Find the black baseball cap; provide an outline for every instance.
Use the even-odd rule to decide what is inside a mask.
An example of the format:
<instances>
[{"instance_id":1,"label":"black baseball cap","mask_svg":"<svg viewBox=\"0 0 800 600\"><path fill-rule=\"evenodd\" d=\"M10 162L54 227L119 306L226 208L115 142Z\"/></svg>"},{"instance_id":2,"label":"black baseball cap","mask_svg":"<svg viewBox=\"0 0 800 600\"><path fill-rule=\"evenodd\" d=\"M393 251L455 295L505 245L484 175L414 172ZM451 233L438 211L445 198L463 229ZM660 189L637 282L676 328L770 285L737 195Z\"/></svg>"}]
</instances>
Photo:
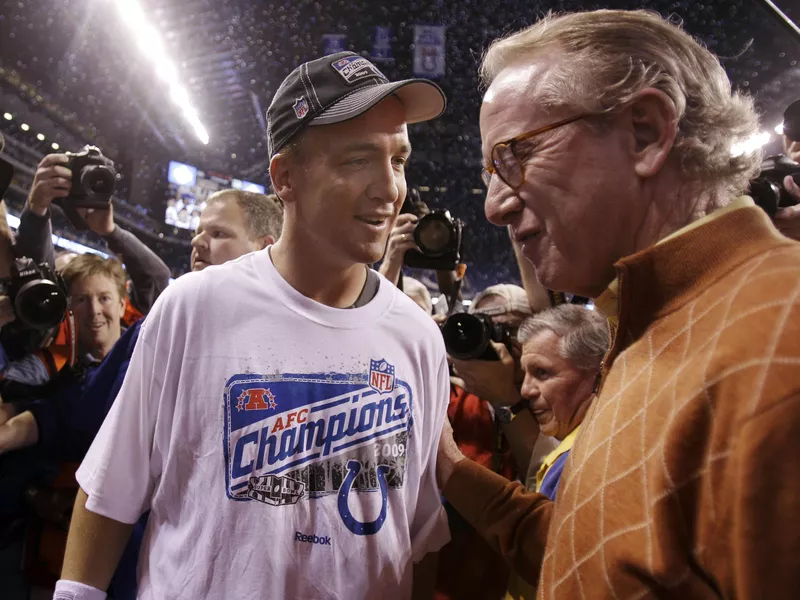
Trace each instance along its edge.
<instances>
[{"instance_id":1,"label":"black baseball cap","mask_svg":"<svg viewBox=\"0 0 800 600\"><path fill-rule=\"evenodd\" d=\"M390 95L395 95L405 106L407 123L415 123L434 119L445 111L446 99L441 89L434 82L424 79L410 79L391 83L371 61L357 54L350 52L341 52L301 64L288 75L277 91L267 112L268 146L270 159L307 126L334 124L358 117Z\"/></svg>"}]
</instances>

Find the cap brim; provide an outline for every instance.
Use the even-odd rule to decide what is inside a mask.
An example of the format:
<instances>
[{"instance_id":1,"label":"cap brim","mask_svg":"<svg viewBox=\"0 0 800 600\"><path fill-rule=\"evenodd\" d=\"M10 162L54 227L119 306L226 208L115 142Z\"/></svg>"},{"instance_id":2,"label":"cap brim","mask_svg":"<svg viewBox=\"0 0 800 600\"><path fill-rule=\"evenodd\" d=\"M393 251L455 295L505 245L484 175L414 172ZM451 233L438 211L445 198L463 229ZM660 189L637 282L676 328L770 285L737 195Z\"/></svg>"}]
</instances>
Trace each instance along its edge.
<instances>
[{"instance_id":1,"label":"cap brim","mask_svg":"<svg viewBox=\"0 0 800 600\"><path fill-rule=\"evenodd\" d=\"M446 107L446 100L444 94L437 84L423 79L412 79L402 81L375 85L363 88L349 95L332 105L308 124L312 126L333 124L349 120L359 116L369 110L390 95L395 95L403 104L406 110L406 122L410 124L431 120L441 115Z\"/></svg>"}]
</instances>

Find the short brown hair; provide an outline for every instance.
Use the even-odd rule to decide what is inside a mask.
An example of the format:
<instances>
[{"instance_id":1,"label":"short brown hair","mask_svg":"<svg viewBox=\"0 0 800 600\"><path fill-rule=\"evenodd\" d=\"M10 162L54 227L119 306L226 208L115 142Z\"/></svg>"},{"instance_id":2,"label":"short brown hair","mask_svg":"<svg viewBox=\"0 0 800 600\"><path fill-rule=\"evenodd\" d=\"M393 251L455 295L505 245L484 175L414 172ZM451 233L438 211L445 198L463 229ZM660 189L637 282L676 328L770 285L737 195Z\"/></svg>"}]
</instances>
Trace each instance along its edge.
<instances>
[{"instance_id":1,"label":"short brown hair","mask_svg":"<svg viewBox=\"0 0 800 600\"><path fill-rule=\"evenodd\" d=\"M219 191L209 198L208 203L230 198L234 199L244 215L248 234L253 240L271 235L276 241L280 236L283 220L283 203L276 194L262 194L255 192L233 189Z\"/></svg>"},{"instance_id":2,"label":"short brown hair","mask_svg":"<svg viewBox=\"0 0 800 600\"><path fill-rule=\"evenodd\" d=\"M66 286L68 293L71 293L72 285L78 281L94 275L102 275L111 279L116 286L121 299L125 299L127 295L126 290L126 275L120 261L114 258L105 259L95 254L88 253L79 255L69 262L61 272L62 277Z\"/></svg>"}]
</instances>

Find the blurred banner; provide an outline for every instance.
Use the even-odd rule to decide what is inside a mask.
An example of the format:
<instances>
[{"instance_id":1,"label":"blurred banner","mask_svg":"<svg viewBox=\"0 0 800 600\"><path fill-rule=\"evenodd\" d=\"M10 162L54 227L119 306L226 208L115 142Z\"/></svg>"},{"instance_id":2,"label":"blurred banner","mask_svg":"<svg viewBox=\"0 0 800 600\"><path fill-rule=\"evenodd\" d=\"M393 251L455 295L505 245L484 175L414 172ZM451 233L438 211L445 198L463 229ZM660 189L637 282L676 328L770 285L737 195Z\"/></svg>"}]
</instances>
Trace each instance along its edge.
<instances>
[{"instance_id":1,"label":"blurred banner","mask_svg":"<svg viewBox=\"0 0 800 600\"><path fill-rule=\"evenodd\" d=\"M386 62L394 60L392 53L391 42L392 32L391 27L376 26L375 30L372 53L371 52L371 57L374 62Z\"/></svg>"},{"instance_id":2,"label":"blurred banner","mask_svg":"<svg viewBox=\"0 0 800 600\"><path fill-rule=\"evenodd\" d=\"M328 55L347 50L346 49L346 34L323 34L323 51L324 55Z\"/></svg>"},{"instance_id":3,"label":"blurred banner","mask_svg":"<svg viewBox=\"0 0 800 600\"><path fill-rule=\"evenodd\" d=\"M414 25L414 76L433 78L444 76L445 72L445 26Z\"/></svg>"}]
</instances>

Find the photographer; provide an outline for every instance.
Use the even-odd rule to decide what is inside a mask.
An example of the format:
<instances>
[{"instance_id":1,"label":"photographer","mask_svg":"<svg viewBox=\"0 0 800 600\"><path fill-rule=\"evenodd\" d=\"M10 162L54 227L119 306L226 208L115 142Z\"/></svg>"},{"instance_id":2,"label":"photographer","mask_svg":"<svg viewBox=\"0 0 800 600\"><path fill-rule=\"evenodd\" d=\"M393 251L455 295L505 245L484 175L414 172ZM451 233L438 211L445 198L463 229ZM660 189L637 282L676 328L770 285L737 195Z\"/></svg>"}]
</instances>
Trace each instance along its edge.
<instances>
[{"instance_id":1,"label":"photographer","mask_svg":"<svg viewBox=\"0 0 800 600\"><path fill-rule=\"evenodd\" d=\"M795 240L800 241L800 186L795 182L791 176L786 176L784 180L784 186L787 192L798 200L798 204L790 207L783 208L775 215L774 222L777 228L785 235ZM788 137L784 136L784 145L787 156L792 160L796 162L800 162L800 142L796 141L792 142Z\"/></svg>"},{"instance_id":2,"label":"photographer","mask_svg":"<svg viewBox=\"0 0 800 600\"><path fill-rule=\"evenodd\" d=\"M0 453L13 449L26 447L37 443L41 431L45 430L50 437L56 437L63 434L66 426L58 416L58 411L68 407L78 408L75 412L63 415L68 424L74 419L81 420L88 418L81 410L87 406L76 404L82 393L84 384L121 336L121 321L126 301L125 275L121 264L115 259L105 259L92 254L84 254L73 259L65 268L62 274L67 290L69 305L75 316L78 356L76 366L59 371L51 387L53 395L45 400L22 405L27 409L18 416L11 418L18 411L7 406L2 421L9 420L0 424Z\"/></svg>"},{"instance_id":3,"label":"photographer","mask_svg":"<svg viewBox=\"0 0 800 600\"><path fill-rule=\"evenodd\" d=\"M67 198L72 190L72 172L67 166L71 158L64 154L49 154L42 159L37 168L26 205L20 217L16 248L18 256L28 256L37 262L46 262L55 266L54 248L52 242L51 205L56 198ZM170 275L169 268L159 257L135 236L115 224L113 204L109 203L107 209L78 209L90 230L100 236L107 244L110 250L121 257L132 283L130 298L131 304L143 314L147 314L158 296L168 286Z\"/></svg>"},{"instance_id":4,"label":"photographer","mask_svg":"<svg viewBox=\"0 0 800 600\"><path fill-rule=\"evenodd\" d=\"M438 219L438 223L426 223L428 240L440 247L432 254L416 245L415 231L422 220L432 214L431 210L421 198L417 188L410 188L400 213L393 227L378 271L402 290L404 285L402 274L402 266L435 270L439 290L447 298L457 298L460 294L460 276L461 244L463 223L457 219L439 214L431 218ZM448 224L443 228L444 223Z\"/></svg>"}]
</instances>

